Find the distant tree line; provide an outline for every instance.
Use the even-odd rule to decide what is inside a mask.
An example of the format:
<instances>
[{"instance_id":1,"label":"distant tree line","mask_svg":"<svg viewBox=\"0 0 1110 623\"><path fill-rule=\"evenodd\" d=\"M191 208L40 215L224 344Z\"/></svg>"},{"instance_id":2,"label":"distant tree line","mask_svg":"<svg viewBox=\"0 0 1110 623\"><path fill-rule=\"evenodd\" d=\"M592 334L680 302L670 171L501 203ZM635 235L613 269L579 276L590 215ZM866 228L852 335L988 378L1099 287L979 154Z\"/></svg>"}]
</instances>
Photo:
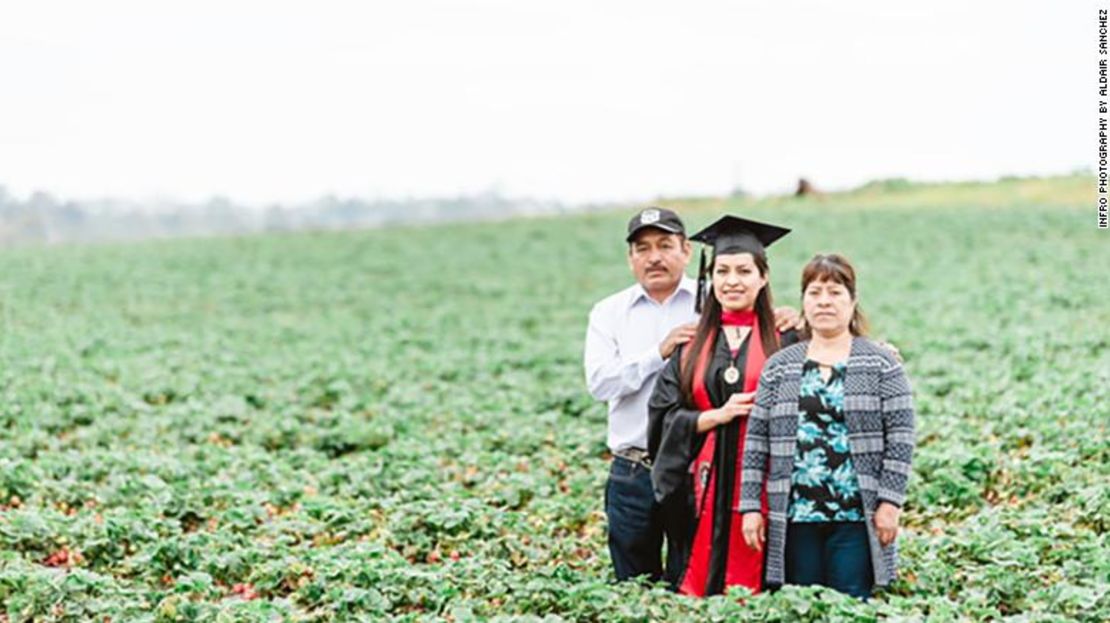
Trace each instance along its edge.
<instances>
[{"instance_id":1,"label":"distant tree line","mask_svg":"<svg viewBox=\"0 0 1110 623\"><path fill-rule=\"evenodd\" d=\"M573 209L560 202L509 198L493 192L451 198L368 200L329 195L305 204L289 206L273 205L258 207L239 205L224 197L216 197L199 204L168 202L142 203L114 199L87 201L62 200L46 192L36 192L24 201L19 199L0 186L0 245L27 243L91 242L115 240L133 240L156 237L211 236L305 230L333 230L377 227L391 224L494 219L514 216L564 213Z\"/></svg>"}]
</instances>

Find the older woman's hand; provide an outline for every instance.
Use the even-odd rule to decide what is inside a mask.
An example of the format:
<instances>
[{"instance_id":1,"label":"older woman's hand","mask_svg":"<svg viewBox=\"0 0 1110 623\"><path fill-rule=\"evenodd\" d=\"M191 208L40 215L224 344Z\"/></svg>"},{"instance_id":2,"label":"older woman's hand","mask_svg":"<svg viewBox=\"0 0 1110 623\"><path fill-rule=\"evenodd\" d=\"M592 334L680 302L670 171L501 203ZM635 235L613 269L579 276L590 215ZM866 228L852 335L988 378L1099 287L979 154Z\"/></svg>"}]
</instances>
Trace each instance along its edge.
<instances>
[{"instance_id":1,"label":"older woman's hand","mask_svg":"<svg viewBox=\"0 0 1110 623\"><path fill-rule=\"evenodd\" d=\"M776 329L780 332L784 332L792 329L800 331L804 326L804 319L800 313L795 309L791 307L780 307L774 310L774 320Z\"/></svg>"},{"instance_id":2,"label":"older woman's hand","mask_svg":"<svg viewBox=\"0 0 1110 623\"><path fill-rule=\"evenodd\" d=\"M765 523L762 514L758 512L750 512L744 514L742 518L742 531L744 539L748 546L757 551L762 551L763 545L765 541Z\"/></svg>"},{"instance_id":3,"label":"older woman's hand","mask_svg":"<svg viewBox=\"0 0 1110 623\"><path fill-rule=\"evenodd\" d=\"M887 547L895 541L899 530L899 524L901 509L894 505L887 502L881 502L874 515L873 519L877 534L878 540L883 547Z\"/></svg>"}]
</instances>

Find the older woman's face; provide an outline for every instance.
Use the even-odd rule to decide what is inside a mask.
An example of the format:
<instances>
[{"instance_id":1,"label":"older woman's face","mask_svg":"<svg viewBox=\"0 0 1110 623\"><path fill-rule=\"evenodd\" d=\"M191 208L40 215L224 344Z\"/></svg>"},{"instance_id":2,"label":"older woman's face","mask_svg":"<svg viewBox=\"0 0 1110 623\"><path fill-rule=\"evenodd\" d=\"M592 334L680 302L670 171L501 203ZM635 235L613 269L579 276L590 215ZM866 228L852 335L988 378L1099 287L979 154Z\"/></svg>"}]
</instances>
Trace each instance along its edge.
<instances>
[{"instance_id":1,"label":"older woman's face","mask_svg":"<svg viewBox=\"0 0 1110 623\"><path fill-rule=\"evenodd\" d=\"M715 259L712 274L712 285L714 294L724 310L731 311L753 310L758 294L768 281L760 272L751 253L746 253L719 255Z\"/></svg>"},{"instance_id":2,"label":"older woman's face","mask_svg":"<svg viewBox=\"0 0 1110 623\"><path fill-rule=\"evenodd\" d=\"M835 281L829 280L816 280L808 283L803 293L803 311L806 321L813 331L826 335L838 335L848 330L855 310L855 302L847 287Z\"/></svg>"}]
</instances>

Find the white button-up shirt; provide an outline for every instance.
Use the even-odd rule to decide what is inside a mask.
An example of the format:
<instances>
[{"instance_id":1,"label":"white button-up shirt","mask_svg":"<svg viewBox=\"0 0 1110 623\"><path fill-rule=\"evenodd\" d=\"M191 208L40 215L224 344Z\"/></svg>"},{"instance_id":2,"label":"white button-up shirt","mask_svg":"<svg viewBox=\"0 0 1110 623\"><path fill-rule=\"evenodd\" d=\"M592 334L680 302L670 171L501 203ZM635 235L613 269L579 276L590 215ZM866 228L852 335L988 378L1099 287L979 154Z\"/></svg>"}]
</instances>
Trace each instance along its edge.
<instances>
[{"instance_id":1,"label":"white button-up shirt","mask_svg":"<svg viewBox=\"0 0 1110 623\"><path fill-rule=\"evenodd\" d=\"M614 452L629 448L646 449L647 439L648 403L657 375L665 364L659 353L659 345L674 327L698 320L695 312L696 282L684 275L676 291L662 303L654 301L638 283L597 303L590 312L584 356L586 382L591 396L608 402L608 447Z\"/></svg>"}]
</instances>

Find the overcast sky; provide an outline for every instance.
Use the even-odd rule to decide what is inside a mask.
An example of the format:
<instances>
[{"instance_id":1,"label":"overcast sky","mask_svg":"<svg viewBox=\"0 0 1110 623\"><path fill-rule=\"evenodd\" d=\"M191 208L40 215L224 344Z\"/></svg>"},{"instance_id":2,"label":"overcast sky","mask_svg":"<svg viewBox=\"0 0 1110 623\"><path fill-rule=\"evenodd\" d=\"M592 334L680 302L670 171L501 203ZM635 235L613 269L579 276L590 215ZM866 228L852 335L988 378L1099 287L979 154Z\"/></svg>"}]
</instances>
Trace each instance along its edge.
<instances>
[{"instance_id":1,"label":"overcast sky","mask_svg":"<svg viewBox=\"0 0 1110 623\"><path fill-rule=\"evenodd\" d=\"M647 199L662 194L723 194L738 186L757 193L788 191L803 174L821 188L847 187L878 177L957 179L1064 172L1091 165L1094 152L1097 14L1093 2L968 1L649 1L559 0L339 2L209 1L39 1L0 4L0 183L19 196L40 188L68 198L163 196L195 201L218 193L248 203L304 201L328 193L368 197L429 196L497 190L506 194L579 201Z\"/></svg>"}]
</instances>

